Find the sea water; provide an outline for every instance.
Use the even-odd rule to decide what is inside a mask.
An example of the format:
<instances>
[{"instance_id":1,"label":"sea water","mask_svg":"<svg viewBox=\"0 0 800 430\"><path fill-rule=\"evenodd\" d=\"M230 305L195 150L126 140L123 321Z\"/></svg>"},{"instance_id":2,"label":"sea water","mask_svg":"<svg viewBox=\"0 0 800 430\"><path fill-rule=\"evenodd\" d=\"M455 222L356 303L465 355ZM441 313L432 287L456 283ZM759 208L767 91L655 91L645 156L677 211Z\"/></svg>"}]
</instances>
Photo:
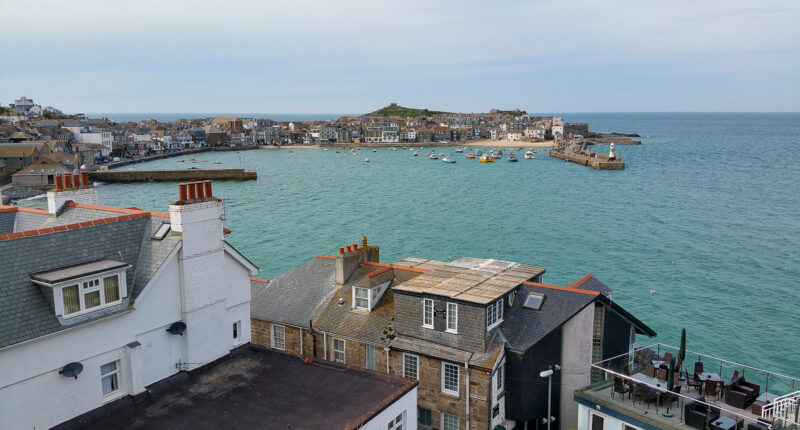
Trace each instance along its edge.
<instances>
[{"instance_id":1,"label":"sea water","mask_svg":"<svg viewBox=\"0 0 800 430\"><path fill-rule=\"evenodd\" d=\"M463 256L500 259L547 267L543 282L562 285L591 272L612 289L614 300L658 332L658 341L678 345L681 329L686 327L688 349L800 377L800 231L800 114L564 114L565 121L589 123L592 131L640 133L642 146L616 146L615 151L627 164L624 171L600 171L538 154L535 160L521 158L516 164L501 160L489 165L466 159L449 148L434 149L454 156L456 164L428 160L429 145L415 158L410 150L360 149L356 155L337 149L256 150L237 152L209 152L194 155L199 164L173 158L123 167L129 169L242 167L258 170L257 182L215 181L213 195L225 199L225 225L234 232L228 240L261 269L260 277L270 279L320 254L336 254L339 246L359 242L362 235L381 247L381 260L388 263L408 256L449 261ZM175 182L100 185L100 204L163 211L179 196ZM593 150L605 153L609 147L597 146Z\"/></svg>"}]
</instances>

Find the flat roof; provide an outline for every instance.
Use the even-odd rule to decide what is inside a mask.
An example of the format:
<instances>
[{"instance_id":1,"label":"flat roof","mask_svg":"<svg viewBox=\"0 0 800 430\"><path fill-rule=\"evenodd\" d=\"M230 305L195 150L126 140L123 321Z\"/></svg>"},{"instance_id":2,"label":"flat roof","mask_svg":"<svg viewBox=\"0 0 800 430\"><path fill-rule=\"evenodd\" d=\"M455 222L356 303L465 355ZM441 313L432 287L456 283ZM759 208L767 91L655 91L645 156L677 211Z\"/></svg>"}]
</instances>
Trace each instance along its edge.
<instances>
[{"instance_id":1,"label":"flat roof","mask_svg":"<svg viewBox=\"0 0 800 430\"><path fill-rule=\"evenodd\" d=\"M469 302L481 304L488 304L517 287L523 282L528 281L546 272L544 267L531 266L508 261L464 257L448 263L439 261L415 258L407 258L393 264L427 270L427 272L392 288L396 291L432 294Z\"/></svg>"},{"instance_id":2,"label":"flat roof","mask_svg":"<svg viewBox=\"0 0 800 430\"><path fill-rule=\"evenodd\" d=\"M51 270L30 275L31 279L48 284L52 284L94 274L127 267L127 263L104 259L82 264Z\"/></svg>"},{"instance_id":3,"label":"flat roof","mask_svg":"<svg viewBox=\"0 0 800 430\"><path fill-rule=\"evenodd\" d=\"M194 372L180 374L151 388L152 396L139 403L130 402L128 406L92 421L64 423L87 429L184 429L191 430L228 428L243 429L279 429L358 428L416 386L419 382L384 374L340 366L329 362L315 360L314 364L306 366L298 356L252 348L234 354L212 367Z\"/></svg>"}]
</instances>

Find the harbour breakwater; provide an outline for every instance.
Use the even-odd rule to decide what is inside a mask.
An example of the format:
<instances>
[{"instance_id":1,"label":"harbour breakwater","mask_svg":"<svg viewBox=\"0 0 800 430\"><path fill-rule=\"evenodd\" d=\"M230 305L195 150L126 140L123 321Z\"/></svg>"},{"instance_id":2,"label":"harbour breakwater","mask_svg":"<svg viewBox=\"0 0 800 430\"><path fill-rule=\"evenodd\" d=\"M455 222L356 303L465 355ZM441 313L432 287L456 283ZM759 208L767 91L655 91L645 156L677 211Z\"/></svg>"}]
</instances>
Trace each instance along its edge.
<instances>
[{"instance_id":1,"label":"harbour breakwater","mask_svg":"<svg viewBox=\"0 0 800 430\"><path fill-rule=\"evenodd\" d=\"M247 170L239 168L221 168L219 169L179 169L157 170L125 170L99 171L89 172L89 178L93 181L98 181L106 183L123 182L148 182L152 181L159 182L182 181L217 180L257 180L257 172L254 170Z\"/></svg>"},{"instance_id":2,"label":"harbour breakwater","mask_svg":"<svg viewBox=\"0 0 800 430\"><path fill-rule=\"evenodd\" d=\"M621 170L625 169L625 165L619 157L613 157L606 154L592 152L586 150L584 145L571 144L563 148L558 149L554 149L549 152L550 157L561 159L600 170Z\"/></svg>"}]
</instances>

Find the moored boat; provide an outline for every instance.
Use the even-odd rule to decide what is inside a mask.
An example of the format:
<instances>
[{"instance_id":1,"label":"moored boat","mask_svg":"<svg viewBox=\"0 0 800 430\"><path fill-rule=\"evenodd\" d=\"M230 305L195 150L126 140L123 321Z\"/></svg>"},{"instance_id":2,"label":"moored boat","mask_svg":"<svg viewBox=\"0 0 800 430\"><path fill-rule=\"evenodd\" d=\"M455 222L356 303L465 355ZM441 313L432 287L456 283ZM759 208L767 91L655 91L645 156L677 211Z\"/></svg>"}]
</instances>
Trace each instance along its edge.
<instances>
[{"instance_id":1,"label":"moored boat","mask_svg":"<svg viewBox=\"0 0 800 430\"><path fill-rule=\"evenodd\" d=\"M508 158L507 158L509 162L517 162L518 160L514 152L510 152Z\"/></svg>"},{"instance_id":2,"label":"moored boat","mask_svg":"<svg viewBox=\"0 0 800 430\"><path fill-rule=\"evenodd\" d=\"M494 162L494 158L491 156L487 154L483 154L480 158L479 161L482 163L490 163Z\"/></svg>"},{"instance_id":3,"label":"moored boat","mask_svg":"<svg viewBox=\"0 0 800 430\"><path fill-rule=\"evenodd\" d=\"M468 159L476 159L476 155L473 153L468 153L464 156Z\"/></svg>"},{"instance_id":4,"label":"moored boat","mask_svg":"<svg viewBox=\"0 0 800 430\"><path fill-rule=\"evenodd\" d=\"M524 153L524 158L527 159L535 159L535 155L534 151L529 149L529 150Z\"/></svg>"},{"instance_id":5,"label":"moored boat","mask_svg":"<svg viewBox=\"0 0 800 430\"><path fill-rule=\"evenodd\" d=\"M438 156L434 153L429 153L428 156L429 159L433 160L437 160L438 158Z\"/></svg>"},{"instance_id":6,"label":"moored boat","mask_svg":"<svg viewBox=\"0 0 800 430\"><path fill-rule=\"evenodd\" d=\"M451 158L450 159L450 155L443 157L442 161L446 163L456 163L456 160L455 160Z\"/></svg>"},{"instance_id":7,"label":"moored boat","mask_svg":"<svg viewBox=\"0 0 800 430\"><path fill-rule=\"evenodd\" d=\"M418 156L419 154L419 152L418 151L414 151L413 154L413 156Z\"/></svg>"},{"instance_id":8,"label":"moored boat","mask_svg":"<svg viewBox=\"0 0 800 430\"><path fill-rule=\"evenodd\" d=\"M457 153L463 153L464 149L462 148L457 147L453 150Z\"/></svg>"}]
</instances>

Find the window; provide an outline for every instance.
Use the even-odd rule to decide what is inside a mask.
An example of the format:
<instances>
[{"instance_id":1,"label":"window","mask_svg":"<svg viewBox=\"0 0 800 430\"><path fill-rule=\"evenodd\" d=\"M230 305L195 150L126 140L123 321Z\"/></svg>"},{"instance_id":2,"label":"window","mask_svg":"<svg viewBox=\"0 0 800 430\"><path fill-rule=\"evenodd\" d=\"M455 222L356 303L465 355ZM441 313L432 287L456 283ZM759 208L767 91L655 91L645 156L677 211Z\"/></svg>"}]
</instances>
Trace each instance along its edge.
<instances>
[{"instance_id":1,"label":"window","mask_svg":"<svg viewBox=\"0 0 800 430\"><path fill-rule=\"evenodd\" d=\"M271 329L271 347L277 349L281 350L285 350L285 327L281 325L272 324Z\"/></svg>"},{"instance_id":2,"label":"window","mask_svg":"<svg viewBox=\"0 0 800 430\"><path fill-rule=\"evenodd\" d=\"M458 396L459 394L459 366L451 363L443 362L442 365L442 391L446 393Z\"/></svg>"},{"instance_id":3,"label":"window","mask_svg":"<svg viewBox=\"0 0 800 430\"><path fill-rule=\"evenodd\" d=\"M404 428L405 418L406 413L404 410L403 412L394 418L395 419L390 420L387 426L387 430L401 430Z\"/></svg>"},{"instance_id":4,"label":"window","mask_svg":"<svg viewBox=\"0 0 800 430\"><path fill-rule=\"evenodd\" d=\"M433 317L433 300L429 299L423 299L423 327L428 328L434 328Z\"/></svg>"},{"instance_id":5,"label":"window","mask_svg":"<svg viewBox=\"0 0 800 430\"><path fill-rule=\"evenodd\" d=\"M447 303L447 313L446 317L447 325L446 331L454 333L458 332L457 331L457 303Z\"/></svg>"},{"instance_id":6,"label":"window","mask_svg":"<svg viewBox=\"0 0 800 430\"><path fill-rule=\"evenodd\" d=\"M602 430L604 426L604 418L601 416L595 414L591 414L591 425L590 430Z\"/></svg>"},{"instance_id":7,"label":"window","mask_svg":"<svg viewBox=\"0 0 800 430\"><path fill-rule=\"evenodd\" d=\"M496 389L497 393L501 393L503 386L503 374L504 364L501 364L498 368L496 375Z\"/></svg>"},{"instance_id":8,"label":"window","mask_svg":"<svg viewBox=\"0 0 800 430\"><path fill-rule=\"evenodd\" d=\"M354 302L355 308L360 309L364 309L369 310L369 290L365 288L355 287L354 290L354 295L355 297Z\"/></svg>"},{"instance_id":9,"label":"window","mask_svg":"<svg viewBox=\"0 0 800 430\"><path fill-rule=\"evenodd\" d=\"M516 291L511 291L511 292L508 296L508 300L509 306L512 306L516 295Z\"/></svg>"},{"instance_id":10,"label":"window","mask_svg":"<svg viewBox=\"0 0 800 430\"><path fill-rule=\"evenodd\" d=\"M419 360L417 356L409 354L403 354L403 377L411 379L418 379Z\"/></svg>"},{"instance_id":11,"label":"window","mask_svg":"<svg viewBox=\"0 0 800 430\"><path fill-rule=\"evenodd\" d=\"M503 312L503 300L501 299L493 303L488 306L486 311L487 317L487 328L492 328L496 325L502 322Z\"/></svg>"},{"instance_id":12,"label":"window","mask_svg":"<svg viewBox=\"0 0 800 430\"><path fill-rule=\"evenodd\" d=\"M459 420L457 416L445 413L442 413L442 430L458 430L459 426Z\"/></svg>"},{"instance_id":13,"label":"window","mask_svg":"<svg viewBox=\"0 0 800 430\"><path fill-rule=\"evenodd\" d=\"M432 419L431 410L419 407L418 408L418 428L425 429L430 429L432 426Z\"/></svg>"},{"instance_id":14,"label":"window","mask_svg":"<svg viewBox=\"0 0 800 430\"><path fill-rule=\"evenodd\" d=\"M334 361L341 363L345 363L345 344L344 340L332 338L332 347L334 354Z\"/></svg>"},{"instance_id":15,"label":"window","mask_svg":"<svg viewBox=\"0 0 800 430\"><path fill-rule=\"evenodd\" d=\"M529 293L523 306L527 308L535 310L539 310L544 300L544 295L540 294Z\"/></svg>"},{"instance_id":16,"label":"window","mask_svg":"<svg viewBox=\"0 0 800 430\"><path fill-rule=\"evenodd\" d=\"M234 341L238 341L240 335L241 327L241 321L238 321L233 323L232 328L232 337Z\"/></svg>"},{"instance_id":17,"label":"window","mask_svg":"<svg viewBox=\"0 0 800 430\"><path fill-rule=\"evenodd\" d=\"M102 391L104 396L114 393L119 389L118 380L118 365L119 361L115 361L101 366L101 378Z\"/></svg>"},{"instance_id":18,"label":"window","mask_svg":"<svg viewBox=\"0 0 800 430\"><path fill-rule=\"evenodd\" d=\"M374 352L375 350L373 345L366 345L365 362L366 368L370 370L375 370Z\"/></svg>"},{"instance_id":19,"label":"window","mask_svg":"<svg viewBox=\"0 0 800 430\"><path fill-rule=\"evenodd\" d=\"M113 304L121 301L120 294L120 276L117 274L101 278L89 279L82 281L77 284L61 287L63 308L63 315L68 315L88 311L100 306Z\"/></svg>"}]
</instances>

